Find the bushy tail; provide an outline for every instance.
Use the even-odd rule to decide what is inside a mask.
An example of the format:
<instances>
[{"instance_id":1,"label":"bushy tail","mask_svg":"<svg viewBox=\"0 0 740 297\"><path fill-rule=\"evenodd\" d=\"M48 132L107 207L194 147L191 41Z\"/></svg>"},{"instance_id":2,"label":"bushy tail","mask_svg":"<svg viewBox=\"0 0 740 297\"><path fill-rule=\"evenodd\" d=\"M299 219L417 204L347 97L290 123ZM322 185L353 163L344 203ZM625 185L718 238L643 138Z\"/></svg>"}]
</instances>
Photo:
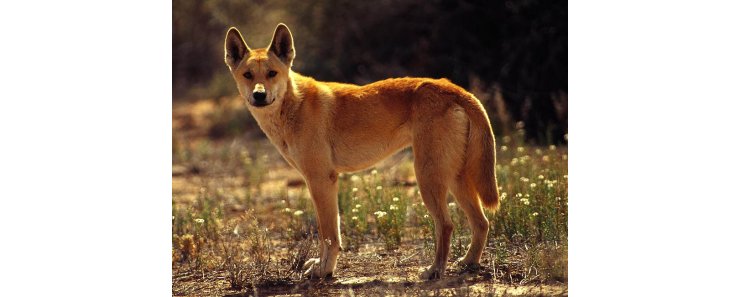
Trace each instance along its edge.
<instances>
[{"instance_id":1,"label":"bushy tail","mask_svg":"<svg viewBox=\"0 0 740 297\"><path fill-rule=\"evenodd\" d=\"M466 154L465 174L468 176L469 184L473 184L483 205L488 209L495 210L499 208L499 199L497 181L495 171L496 157L495 140L490 122L484 107L480 104L479 100L472 95L468 93L467 96L455 96L459 98L457 103L465 109L470 121L469 137Z\"/></svg>"}]
</instances>

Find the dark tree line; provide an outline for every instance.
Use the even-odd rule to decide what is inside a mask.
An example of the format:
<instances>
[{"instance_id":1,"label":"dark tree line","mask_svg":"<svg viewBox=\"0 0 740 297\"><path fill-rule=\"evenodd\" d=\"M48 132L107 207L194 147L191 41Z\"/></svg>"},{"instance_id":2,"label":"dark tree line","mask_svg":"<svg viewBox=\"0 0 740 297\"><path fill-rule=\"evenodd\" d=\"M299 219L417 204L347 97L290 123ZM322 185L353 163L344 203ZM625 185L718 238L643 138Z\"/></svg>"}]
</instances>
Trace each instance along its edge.
<instances>
[{"instance_id":1,"label":"dark tree line","mask_svg":"<svg viewBox=\"0 0 740 297\"><path fill-rule=\"evenodd\" d=\"M233 94L235 89L225 76L227 70L223 64L223 37L228 26L236 26L241 30L251 47L266 47L276 23L284 22L292 29L295 39L297 55L294 70L318 79L362 84L389 77L410 76L446 77L466 88L475 84L483 86L485 92L500 92L503 104L490 100L484 101L491 114L502 108L510 115L510 123L495 123L505 127L516 121L523 121L529 136L538 141L562 141L562 135L567 133L567 2L559 0L491 1L406 0L364 1L330 0L313 3L309 1L259 1L207 0L207 1L173 1L173 91L176 99L187 97L193 86L208 90L200 95L218 96Z\"/></svg>"}]
</instances>

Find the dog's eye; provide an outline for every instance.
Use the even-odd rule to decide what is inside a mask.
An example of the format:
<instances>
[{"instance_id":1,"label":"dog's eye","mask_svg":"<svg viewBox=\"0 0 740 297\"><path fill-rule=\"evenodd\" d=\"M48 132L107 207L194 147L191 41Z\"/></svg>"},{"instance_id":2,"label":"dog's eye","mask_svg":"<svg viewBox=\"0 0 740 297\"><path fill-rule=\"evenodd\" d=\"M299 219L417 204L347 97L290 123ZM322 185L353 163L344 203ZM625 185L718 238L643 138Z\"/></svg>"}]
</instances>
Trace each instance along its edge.
<instances>
[{"instance_id":1,"label":"dog's eye","mask_svg":"<svg viewBox=\"0 0 740 297\"><path fill-rule=\"evenodd\" d=\"M252 72L246 72L244 75L244 77L251 80L253 77L254 76L250 73Z\"/></svg>"},{"instance_id":2,"label":"dog's eye","mask_svg":"<svg viewBox=\"0 0 740 297\"><path fill-rule=\"evenodd\" d=\"M277 74L277 72L275 71L270 70L268 73L268 77L271 78L276 76Z\"/></svg>"}]
</instances>

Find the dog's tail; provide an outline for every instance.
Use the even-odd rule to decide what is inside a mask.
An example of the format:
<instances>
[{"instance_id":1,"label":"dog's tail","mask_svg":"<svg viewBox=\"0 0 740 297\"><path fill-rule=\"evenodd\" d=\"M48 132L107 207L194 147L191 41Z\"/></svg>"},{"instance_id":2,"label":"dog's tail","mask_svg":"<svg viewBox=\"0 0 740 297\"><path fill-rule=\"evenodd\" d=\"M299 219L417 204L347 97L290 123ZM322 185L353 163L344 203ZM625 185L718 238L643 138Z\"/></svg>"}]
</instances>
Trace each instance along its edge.
<instances>
[{"instance_id":1,"label":"dog's tail","mask_svg":"<svg viewBox=\"0 0 740 297\"><path fill-rule=\"evenodd\" d=\"M471 94L464 91L465 96L455 96L457 103L465 109L470 121L469 138L466 153L465 173L469 179L469 184L473 184L478 192L479 198L485 207L492 210L497 210L499 206L499 197L497 181L495 171L496 159L495 140L491 125L487 114L480 101Z\"/></svg>"},{"instance_id":2,"label":"dog's tail","mask_svg":"<svg viewBox=\"0 0 740 297\"><path fill-rule=\"evenodd\" d=\"M494 134L487 113L478 99L469 92L445 79L440 80L422 82L417 89L423 85L436 87L440 93L448 93L459 106L463 107L470 120L469 137L466 150L465 165L463 169L462 176L467 179L467 184L473 187L483 205L488 209L497 210L499 206L499 198L497 181L495 173L496 155Z\"/></svg>"}]
</instances>

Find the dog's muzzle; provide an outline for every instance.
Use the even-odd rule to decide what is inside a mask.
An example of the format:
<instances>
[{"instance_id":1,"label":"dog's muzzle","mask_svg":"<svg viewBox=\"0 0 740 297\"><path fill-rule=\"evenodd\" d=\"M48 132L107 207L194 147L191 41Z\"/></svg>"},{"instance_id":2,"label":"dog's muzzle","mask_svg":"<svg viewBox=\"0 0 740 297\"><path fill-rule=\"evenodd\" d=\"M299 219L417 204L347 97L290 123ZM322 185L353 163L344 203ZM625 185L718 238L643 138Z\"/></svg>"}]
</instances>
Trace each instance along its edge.
<instances>
[{"instance_id":1,"label":"dog's muzzle","mask_svg":"<svg viewBox=\"0 0 740 297\"><path fill-rule=\"evenodd\" d=\"M253 105L259 107L268 105L266 91L263 84L256 84L253 93Z\"/></svg>"}]
</instances>

